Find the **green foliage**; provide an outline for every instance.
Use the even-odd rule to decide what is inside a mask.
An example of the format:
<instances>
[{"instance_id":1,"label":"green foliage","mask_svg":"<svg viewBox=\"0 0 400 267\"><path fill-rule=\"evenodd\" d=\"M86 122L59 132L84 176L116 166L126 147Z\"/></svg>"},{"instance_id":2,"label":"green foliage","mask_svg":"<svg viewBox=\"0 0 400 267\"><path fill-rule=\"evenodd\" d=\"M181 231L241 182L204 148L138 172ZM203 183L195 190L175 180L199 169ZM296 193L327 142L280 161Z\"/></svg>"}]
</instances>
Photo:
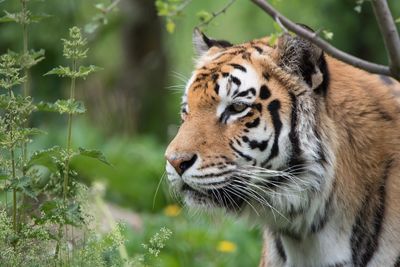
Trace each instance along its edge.
<instances>
[{"instance_id":1,"label":"green foliage","mask_svg":"<svg viewBox=\"0 0 400 267\"><path fill-rule=\"evenodd\" d=\"M216 212L211 215L199 213L192 213L184 210L180 213L172 217L162 213L142 215L143 227L142 231L138 231L126 229L124 233L127 239L126 247L128 251L138 253L136 252L141 251L137 257L149 252L143 247L143 243L149 245L149 240L153 239L153 234L163 227L169 229L173 234L170 241L166 243L161 254L156 259L147 254L147 266L158 266L173 267L180 266L203 267L216 267L233 266L237 267L248 266L257 266L260 257L261 247L260 231L253 229L249 230L248 222L234 218L222 212ZM219 245L223 242L229 242L236 248L228 250L221 250ZM131 254L132 257L136 255Z\"/></svg>"},{"instance_id":2,"label":"green foliage","mask_svg":"<svg viewBox=\"0 0 400 267\"><path fill-rule=\"evenodd\" d=\"M90 74L99 70L102 69L93 65L76 67L76 61L84 59L87 57L88 48L85 47L87 43L86 39L82 37L81 30L77 27L72 27L69 32L70 39L62 39L63 43L63 54L65 58L72 60L72 69L68 67L61 66L54 68L44 75L56 75L62 77L68 77L72 79L79 78L86 78Z\"/></svg>"},{"instance_id":3,"label":"green foliage","mask_svg":"<svg viewBox=\"0 0 400 267\"><path fill-rule=\"evenodd\" d=\"M67 99L69 100L58 100L53 104L54 103L40 102L37 106L38 110L42 111L51 112L56 112L60 114L69 114L73 115L84 114L86 111L86 109L83 102L72 99Z\"/></svg>"},{"instance_id":4,"label":"green foliage","mask_svg":"<svg viewBox=\"0 0 400 267\"><path fill-rule=\"evenodd\" d=\"M0 57L0 88L5 88L3 89L9 90L13 87L17 85L19 85L23 83L25 79L25 77L21 77L20 72L21 69L17 64L16 58L13 55L9 54L5 54Z\"/></svg>"},{"instance_id":5,"label":"green foliage","mask_svg":"<svg viewBox=\"0 0 400 267\"><path fill-rule=\"evenodd\" d=\"M176 19L180 17L181 16L184 9L192 0L156 0L155 3L156 8L159 16L161 16L166 18L166 29L169 33L173 33L175 31L176 23Z\"/></svg>"},{"instance_id":6,"label":"green foliage","mask_svg":"<svg viewBox=\"0 0 400 267\"><path fill-rule=\"evenodd\" d=\"M323 30L322 32L325 39L330 40L332 40L334 35L333 32L331 32L327 30Z\"/></svg>"},{"instance_id":7,"label":"green foliage","mask_svg":"<svg viewBox=\"0 0 400 267\"><path fill-rule=\"evenodd\" d=\"M114 0L108 5L107 5L103 3L99 3L95 4L95 7L98 12L95 16L92 17L91 21L87 24L86 24L84 29L86 33L91 34L95 33L95 32L99 27L103 25L107 25L109 21L108 14L116 10L117 8L117 4L121 1L119 0Z\"/></svg>"},{"instance_id":8,"label":"green foliage","mask_svg":"<svg viewBox=\"0 0 400 267\"><path fill-rule=\"evenodd\" d=\"M87 67L78 65L78 61L85 59L87 55L86 41L82 36L80 29L76 27L70 28L70 39L62 39L64 45L63 54L67 59L71 60L71 67L58 67L47 73L71 78L70 98L65 100L57 100L54 104L41 102L37 105L33 104L32 99L27 93L30 86L27 78L29 69L44 59L44 50L27 51L27 30L26 25L38 21L27 8L27 0L21 0L22 12L8 13L0 20L4 22L9 21L24 25L23 30L24 50L20 53L10 51L0 57L0 130L0 168L1 172L0 187L5 193L6 199L12 191L11 217L7 214L10 207L8 203L0 202L0 261L7 266L50 266L59 265L69 261L70 256L68 228L75 227L82 230L88 222L88 217L85 213L83 207L85 203L80 196L86 190L76 179L80 174L70 167L70 160L80 156L97 160L104 164L109 164L101 152L97 150L80 149L75 152L72 148L72 116L86 111L83 103L74 99L75 79L84 78L100 68L91 65ZM27 146L31 141L31 136L42 133L42 130L28 127L29 118L36 109L57 112L61 114L68 114L67 147L54 146L49 149L39 150L32 153L31 158L27 154ZM97 238L96 246L92 248L90 242L83 241L81 249L73 248L86 260L85 255L91 255L99 262L104 259L105 255L117 240L107 235ZM23 85L25 95L21 95L18 87ZM55 248L55 253L51 248ZM104 264L99 266L109 266Z\"/></svg>"},{"instance_id":9,"label":"green foliage","mask_svg":"<svg viewBox=\"0 0 400 267\"><path fill-rule=\"evenodd\" d=\"M203 10L202 10L198 12L197 11L196 15L200 22L204 23L205 22L209 21L213 16L210 12Z\"/></svg>"}]
</instances>

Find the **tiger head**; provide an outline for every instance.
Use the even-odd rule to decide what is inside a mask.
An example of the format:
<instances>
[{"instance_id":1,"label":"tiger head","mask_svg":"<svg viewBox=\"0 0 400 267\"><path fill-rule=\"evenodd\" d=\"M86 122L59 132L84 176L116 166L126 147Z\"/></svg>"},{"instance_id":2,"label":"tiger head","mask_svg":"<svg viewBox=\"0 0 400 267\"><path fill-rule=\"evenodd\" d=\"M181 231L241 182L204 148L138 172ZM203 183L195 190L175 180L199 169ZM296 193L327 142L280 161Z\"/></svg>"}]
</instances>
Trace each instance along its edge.
<instances>
[{"instance_id":1,"label":"tiger head","mask_svg":"<svg viewBox=\"0 0 400 267\"><path fill-rule=\"evenodd\" d=\"M193 36L194 44L198 57L195 70L185 89L181 111L182 123L177 134L168 147L165 156L167 161L166 170L172 188L180 193L188 206L207 207L221 207L236 213L249 209L258 214L263 210L276 211L284 216L308 205L313 193L329 185L328 175L334 158L328 145L321 141L326 131L317 126L322 118L324 96L328 81L328 73L324 54L320 49L303 39L286 34L280 37L271 47L267 38L256 40L238 45L233 45L226 41L212 40L196 29Z\"/></svg>"}]
</instances>

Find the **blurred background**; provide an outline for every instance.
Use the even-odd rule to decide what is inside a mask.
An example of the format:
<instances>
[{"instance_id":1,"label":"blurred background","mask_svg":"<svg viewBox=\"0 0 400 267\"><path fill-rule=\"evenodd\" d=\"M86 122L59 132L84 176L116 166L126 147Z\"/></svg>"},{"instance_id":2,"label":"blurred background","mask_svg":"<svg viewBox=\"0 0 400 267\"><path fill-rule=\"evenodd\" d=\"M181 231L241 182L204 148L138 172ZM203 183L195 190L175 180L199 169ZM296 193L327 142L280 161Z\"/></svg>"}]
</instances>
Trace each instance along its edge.
<instances>
[{"instance_id":1,"label":"blurred background","mask_svg":"<svg viewBox=\"0 0 400 267\"><path fill-rule=\"evenodd\" d=\"M118 8L107 14L107 23L98 24L99 12L95 5L102 4L107 7L113 1L105 0L49 0L45 1L31 1L29 5L33 13L43 13L51 15L42 22L31 25L30 47L34 49L44 48L46 59L32 69L33 94L35 101L53 101L67 96L68 82L44 74L54 67L63 64L61 39L67 36L69 27L76 25L84 30L90 49L87 61L104 69L78 84L77 98L85 102L88 113L78 118L74 126L74 146L98 149L104 153L113 166L105 166L89 159L74 160L73 165L82 172L81 181L89 185L98 180L105 185L105 199L129 221L126 232L128 253L136 253L142 249L141 244L164 225L174 233L159 257L159 266L257 266L261 248L261 237L260 230L242 221L219 214L210 215L192 214L180 208L171 197L164 179L156 195L157 187L164 172L164 150L179 126L179 106L182 89L193 68L192 29L200 23L196 15L203 10L208 12L219 11L229 1L201 0L192 1L177 20L174 33L167 33L164 19L158 16L153 0L120 0ZM281 0L272 2L281 12L294 21L308 25L316 30L323 29L333 33L332 44L356 56L379 63L386 64L384 46L369 3L361 4L361 12L356 12L355 7L364 1L346 0ZM209 36L238 43L271 34L275 31L271 19L249 1L239 0L224 14L215 19L205 30ZM47 131L47 135L41 136L33 142L32 149L51 147L55 144L65 144L66 117L45 113L36 113L33 120L34 125ZM20 27L15 24L0 24L0 54L10 49L20 52L22 44ZM0 1L1 10L14 11L20 9L18 1ZM400 17L400 0L388 0L395 18Z\"/></svg>"}]
</instances>

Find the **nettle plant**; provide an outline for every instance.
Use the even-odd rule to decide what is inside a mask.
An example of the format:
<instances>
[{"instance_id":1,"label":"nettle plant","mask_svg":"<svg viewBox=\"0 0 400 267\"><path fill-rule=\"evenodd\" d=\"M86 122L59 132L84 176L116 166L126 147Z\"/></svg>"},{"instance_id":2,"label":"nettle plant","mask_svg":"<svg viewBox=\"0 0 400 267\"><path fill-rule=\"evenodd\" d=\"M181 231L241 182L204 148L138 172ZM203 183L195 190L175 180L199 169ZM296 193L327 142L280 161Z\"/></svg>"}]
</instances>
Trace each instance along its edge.
<instances>
[{"instance_id":1,"label":"nettle plant","mask_svg":"<svg viewBox=\"0 0 400 267\"><path fill-rule=\"evenodd\" d=\"M143 246L145 252L129 259L124 245L123 226L115 222L109 223L114 227L110 233L99 235L96 231L92 203L105 207L101 196L78 182L79 173L71 167L71 161L76 157L84 156L98 160L103 164L109 164L101 151L81 148L73 150L72 139L73 120L75 116L83 114L86 110L83 102L75 100L76 80L85 78L100 68L93 65L85 66L80 64L87 58L88 49L86 40L78 27L69 28L69 38L62 39L64 55L70 66L59 66L43 75L56 75L70 80L70 98L58 100L54 103L34 102L31 96L31 81L30 69L44 59L44 50L28 50L29 25L46 17L34 15L28 10L28 0L20 0L21 11L14 13L5 12L5 16L0 18L0 22L13 22L22 25L21 38L24 46L20 53L9 51L0 57L0 266L149 266L155 259L171 234L169 230L163 228L151 239L149 244ZM34 135L43 134L42 130L30 127L30 118L33 112L55 112L67 117L65 145L37 151L28 151ZM115 0L108 6L97 4L96 8L102 8L101 16L97 15L89 24L92 33L102 24L106 23L105 16L112 11L120 0Z\"/></svg>"},{"instance_id":2,"label":"nettle plant","mask_svg":"<svg viewBox=\"0 0 400 267\"><path fill-rule=\"evenodd\" d=\"M80 148L76 151L72 147L72 129L74 116L85 113L84 103L75 100L76 79L83 79L100 68L93 66L82 66L80 62L87 57L86 41L83 37L79 28L73 26L69 31L69 38L62 40L64 46L63 55L70 62L70 66L62 66L54 68L44 75L56 75L70 79L70 95L68 99L58 100L54 103L34 103L30 95L30 69L44 58L44 51L28 50L28 27L30 23L39 21L40 17L32 15L27 8L27 0L21 0L22 11L15 13L7 13L0 22L16 22L22 26L23 51L19 53L10 51L0 57L0 262L2 266L16 266L79 265L84 261L93 263L93 266L107 266L102 255L118 249L122 242L119 226L103 240L107 243L102 246L92 246L93 240L99 241L95 234L86 236L87 227L92 219L86 211L88 193L86 187L77 181L78 174L69 164L74 157L81 156L94 158L105 164L109 164L100 151ZM57 146L44 150L29 152L29 145L34 135L43 133L38 129L30 127L29 120L32 112L47 111L66 115L68 119L65 147Z\"/></svg>"}]
</instances>

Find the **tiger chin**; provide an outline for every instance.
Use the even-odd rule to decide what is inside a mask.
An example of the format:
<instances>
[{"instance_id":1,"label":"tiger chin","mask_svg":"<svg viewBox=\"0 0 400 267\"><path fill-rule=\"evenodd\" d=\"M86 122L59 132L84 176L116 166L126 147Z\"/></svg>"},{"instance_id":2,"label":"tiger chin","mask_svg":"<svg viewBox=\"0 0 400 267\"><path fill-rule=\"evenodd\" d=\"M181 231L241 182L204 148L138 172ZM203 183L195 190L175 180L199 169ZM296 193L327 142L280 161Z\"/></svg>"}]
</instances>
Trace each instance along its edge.
<instances>
[{"instance_id":1,"label":"tiger chin","mask_svg":"<svg viewBox=\"0 0 400 267\"><path fill-rule=\"evenodd\" d=\"M388 77L371 74L334 59L306 40L287 34L281 36L275 45L270 45L267 37L237 45L209 38L195 28L193 36L197 57L195 69L184 91L181 109L182 124L176 136L169 145L166 152L168 178L172 189L179 192L188 207L222 208L239 216L246 213L264 229L264 246L260 266L320 267L335 266L400 266L400 107L395 96L400 96L400 84Z\"/></svg>"}]
</instances>

